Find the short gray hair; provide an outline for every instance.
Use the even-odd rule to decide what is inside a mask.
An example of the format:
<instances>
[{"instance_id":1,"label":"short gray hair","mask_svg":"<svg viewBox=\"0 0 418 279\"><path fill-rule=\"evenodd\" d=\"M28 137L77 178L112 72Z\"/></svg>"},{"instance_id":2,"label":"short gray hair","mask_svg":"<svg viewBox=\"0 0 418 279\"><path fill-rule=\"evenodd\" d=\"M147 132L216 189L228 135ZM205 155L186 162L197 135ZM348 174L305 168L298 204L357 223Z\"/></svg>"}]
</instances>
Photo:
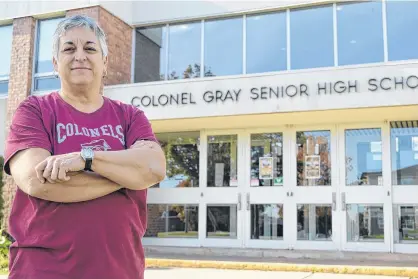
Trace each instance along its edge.
<instances>
[{"instance_id":1,"label":"short gray hair","mask_svg":"<svg viewBox=\"0 0 418 279\"><path fill-rule=\"evenodd\" d=\"M58 60L59 46L59 41L61 36L67 31L73 28L82 27L90 30L94 32L100 44L101 49L103 57L107 57L108 53L108 49L106 41L106 35L103 30L96 22L96 21L89 17L82 15L74 15L76 16L69 17L61 21L58 25L54 33L53 38L53 57Z\"/></svg>"}]
</instances>

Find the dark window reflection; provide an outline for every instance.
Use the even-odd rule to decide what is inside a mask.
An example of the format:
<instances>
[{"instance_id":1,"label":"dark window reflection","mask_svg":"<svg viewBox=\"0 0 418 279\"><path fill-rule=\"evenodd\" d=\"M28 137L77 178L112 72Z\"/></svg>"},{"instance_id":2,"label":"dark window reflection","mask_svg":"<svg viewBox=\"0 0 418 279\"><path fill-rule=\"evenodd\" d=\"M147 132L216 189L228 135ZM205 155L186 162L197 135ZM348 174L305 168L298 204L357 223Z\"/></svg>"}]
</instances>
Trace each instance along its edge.
<instances>
[{"instance_id":1,"label":"dark window reflection","mask_svg":"<svg viewBox=\"0 0 418 279\"><path fill-rule=\"evenodd\" d=\"M283 205L276 205L252 204L251 207L251 239L272 240L283 239Z\"/></svg>"},{"instance_id":2,"label":"dark window reflection","mask_svg":"<svg viewBox=\"0 0 418 279\"><path fill-rule=\"evenodd\" d=\"M207 238L237 238L237 205L226 205L222 206L207 206L207 226L206 230L207 234Z\"/></svg>"},{"instance_id":3,"label":"dark window reflection","mask_svg":"<svg viewBox=\"0 0 418 279\"><path fill-rule=\"evenodd\" d=\"M200 132L182 132L180 133L166 133L156 134L157 137L165 153L166 159L166 179L153 187L154 188L170 188L199 187L199 148Z\"/></svg>"},{"instance_id":4,"label":"dark window reflection","mask_svg":"<svg viewBox=\"0 0 418 279\"><path fill-rule=\"evenodd\" d=\"M146 82L164 80L166 71L165 67L166 63L166 56L165 52L167 47L166 36L167 31L165 26L161 27L138 28L136 34L135 59L135 82Z\"/></svg>"},{"instance_id":5,"label":"dark window reflection","mask_svg":"<svg viewBox=\"0 0 418 279\"><path fill-rule=\"evenodd\" d=\"M310 132L297 132L297 146L298 150L297 157L297 186L327 186L331 185L331 144L330 131L312 131Z\"/></svg>"},{"instance_id":6,"label":"dark window reflection","mask_svg":"<svg viewBox=\"0 0 418 279\"><path fill-rule=\"evenodd\" d=\"M173 25L169 27L169 44L168 67L168 79L180 79L200 77L201 47L201 22L197 23L190 23L178 25Z\"/></svg>"},{"instance_id":7,"label":"dark window reflection","mask_svg":"<svg viewBox=\"0 0 418 279\"><path fill-rule=\"evenodd\" d=\"M298 205L297 218L297 240L332 240L332 213L331 206L311 205L305 204L307 205Z\"/></svg>"},{"instance_id":8,"label":"dark window reflection","mask_svg":"<svg viewBox=\"0 0 418 279\"><path fill-rule=\"evenodd\" d=\"M352 242L384 242L384 215L383 206L372 206L364 205L352 204L347 206L347 241Z\"/></svg>"},{"instance_id":9,"label":"dark window reflection","mask_svg":"<svg viewBox=\"0 0 418 279\"><path fill-rule=\"evenodd\" d=\"M246 25L246 71L248 74L285 70L287 69L287 43L286 20L286 12L276 13L266 14L247 16Z\"/></svg>"},{"instance_id":10,"label":"dark window reflection","mask_svg":"<svg viewBox=\"0 0 418 279\"><path fill-rule=\"evenodd\" d=\"M344 65L368 63L380 62L384 60L383 34L382 11L382 3L380 2L369 2L359 3L337 4L338 54L338 61L339 65Z\"/></svg>"},{"instance_id":11,"label":"dark window reflection","mask_svg":"<svg viewBox=\"0 0 418 279\"><path fill-rule=\"evenodd\" d=\"M390 61L397 60L418 59L418 36L414 35L410 32L415 29L418 24L418 1L387 0L386 8L387 14L388 57Z\"/></svg>"},{"instance_id":12,"label":"dark window reflection","mask_svg":"<svg viewBox=\"0 0 418 279\"><path fill-rule=\"evenodd\" d=\"M334 53L333 30L333 10L332 6L324 6L322 7L308 8L291 10L290 12L291 62L291 69L303 69L321 67L334 66Z\"/></svg>"},{"instance_id":13,"label":"dark window reflection","mask_svg":"<svg viewBox=\"0 0 418 279\"><path fill-rule=\"evenodd\" d=\"M153 204L147 204L148 212L148 224L145 237L170 238L198 238L198 218L199 216L198 211L198 206L188 205L175 205Z\"/></svg>"},{"instance_id":14,"label":"dark window reflection","mask_svg":"<svg viewBox=\"0 0 418 279\"><path fill-rule=\"evenodd\" d=\"M38 91L51 90L57 90L61 88L61 86L60 79L56 77L52 76L53 77L43 77L35 78L34 90Z\"/></svg>"},{"instance_id":15,"label":"dark window reflection","mask_svg":"<svg viewBox=\"0 0 418 279\"><path fill-rule=\"evenodd\" d=\"M237 135L228 135L226 136L208 136L207 160L207 187L238 187L237 174Z\"/></svg>"},{"instance_id":16,"label":"dark window reflection","mask_svg":"<svg viewBox=\"0 0 418 279\"><path fill-rule=\"evenodd\" d=\"M391 122L391 153L392 175L392 181L393 185L418 185L418 121L399 121Z\"/></svg>"},{"instance_id":17,"label":"dark window reflection","mask_svg":"<svg viewBox=\"0 0 418 279\"><path fill-rule=\"evenodd\" d=\"M243 21L242 16L238 18L206 21L205 24L204 52L205 76L218 76L242 74L243 70L243 63L242 59L243 55Z\"/></svg>"},{"instance_id":18,"label":"dark window reflection","mask_svg":"<svg viewBox=\"0 0 418 279\"><path fill-rule=\"evenodd\" d=\"M394 208L394 237L395 243L409 243L418 244L418 205L395 205Z\"/></svg>"},{"instance_id":19,"label":"dark window reflection","mask_svg":"<svg viewBox=\"0 0 418 279\"><path fill-rule=\"evenodd\" d=\"M345 131L345 136L346 184L347 186L370 185L383 185L382 166L382 152L381 129L350 129Z\"/></svg>"},{"instance_id":20,"label":"dark window reflection","mask_svg":"<svg viewBox=\"0 0 418 279\"><path fill-rule=\"evenodd\" d=\"M283 186L283 140L282 133L275 133L273 134L255 134L251 135L251 186Z\"/></svg>"}]
</instances>

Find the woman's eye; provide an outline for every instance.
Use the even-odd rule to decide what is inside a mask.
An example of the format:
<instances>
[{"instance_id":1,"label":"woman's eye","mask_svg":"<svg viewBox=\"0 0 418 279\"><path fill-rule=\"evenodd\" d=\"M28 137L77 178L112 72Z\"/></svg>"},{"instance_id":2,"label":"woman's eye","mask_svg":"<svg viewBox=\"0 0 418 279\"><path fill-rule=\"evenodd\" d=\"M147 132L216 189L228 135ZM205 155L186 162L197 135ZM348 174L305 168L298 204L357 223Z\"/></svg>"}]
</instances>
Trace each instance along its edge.
<instances>
[{"instance_id":1,"label":"woman's eye","mask_svg":"<svg viewBox=\"0 0 418 279\"><path fill-rule=\"evenodd\" d=\"M71 51L75 49L72 48L65 48L64 51Z\"/></svg>"},{"instance_id":2,"label":"woman's eye","mask_svg":"<svg viewBox=\"0 0 418 279\"><path fill-rule=\"evenodd\" d=\"M86 48L86 50L91 51L95 51L95 48L89 47L90 48Z\"/></svg>"}]
</instances>

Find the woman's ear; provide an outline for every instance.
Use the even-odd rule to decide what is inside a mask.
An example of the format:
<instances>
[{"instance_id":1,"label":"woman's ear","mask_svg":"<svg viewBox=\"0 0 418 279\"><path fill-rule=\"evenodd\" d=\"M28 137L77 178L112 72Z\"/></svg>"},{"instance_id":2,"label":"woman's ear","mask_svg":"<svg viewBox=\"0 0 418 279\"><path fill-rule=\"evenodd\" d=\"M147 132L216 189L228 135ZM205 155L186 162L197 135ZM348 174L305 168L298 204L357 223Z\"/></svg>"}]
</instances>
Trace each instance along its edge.
<instances>
[{"instance_id":1,"label":"woman's ear","mask_svg":"<svg viewBox=\"0 0 418 279\"><path fill-rule=\"evenodd\" d=\"M107 72L108 62L108 56L104 57L104 72Z\"/></svg>"},{"instance_id":2,"label":"woman's ear","mask_svg":"<svg viewBox=\"0 0 418 279\"><path fill-rule=\"evenodd\" d=\"M57 74L58 72L58 64L56 59L55 58L54 56L52 60L54 70Z\"/></svg>"}]
</instances>

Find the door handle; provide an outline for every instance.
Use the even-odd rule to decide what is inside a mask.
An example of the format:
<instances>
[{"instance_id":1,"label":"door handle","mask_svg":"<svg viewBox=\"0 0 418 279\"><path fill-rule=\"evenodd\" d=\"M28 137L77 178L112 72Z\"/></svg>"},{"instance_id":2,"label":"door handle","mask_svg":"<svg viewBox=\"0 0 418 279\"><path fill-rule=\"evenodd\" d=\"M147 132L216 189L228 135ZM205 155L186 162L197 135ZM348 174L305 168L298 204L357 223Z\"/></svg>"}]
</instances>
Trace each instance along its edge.
<instances>
[{"instance_id":1,"label":"door handle","mask_svg":"<svg viewBox=\"0 0 418 279\"><path fill-rule=\"evenodd\" d=\"M242 206L241 197L241 193L238 193L238 210L241 210Z\"/></svg>"},{"instance_id":2,"label":"door handle","mask_svg":"<svg viewBox=\"0 0 418 279\"><path fill-rule=\"evenodd\" d=\"M247 193L246 198L247 211L250 210L250 193Z\"/></svg>"},{"instance_id":3,"label":"door handle","mask_svg":"<svg viewBox=\"0 0 418 279\"><path fill-rule=\"evenodd\" d=\"M336 209L336 194L334 191L332 194L332 210L335 211Z\"/></svg>"}]
</instances>

